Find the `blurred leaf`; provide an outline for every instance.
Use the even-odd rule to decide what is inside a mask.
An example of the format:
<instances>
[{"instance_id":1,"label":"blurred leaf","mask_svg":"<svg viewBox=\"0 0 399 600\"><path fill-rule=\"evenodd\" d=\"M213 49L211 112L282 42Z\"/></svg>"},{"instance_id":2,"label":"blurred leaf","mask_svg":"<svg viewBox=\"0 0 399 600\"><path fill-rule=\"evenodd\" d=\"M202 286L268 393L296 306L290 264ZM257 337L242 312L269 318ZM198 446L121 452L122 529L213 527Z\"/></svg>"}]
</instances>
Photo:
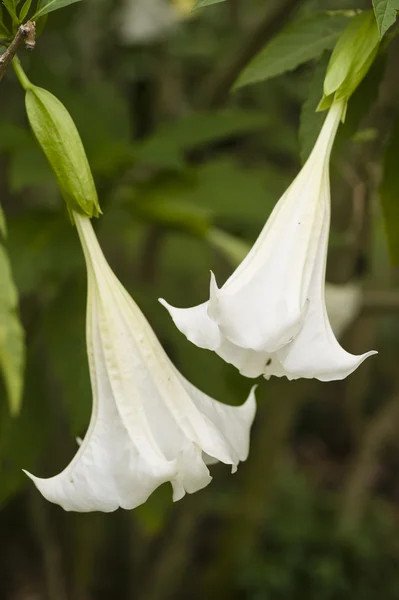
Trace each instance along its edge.
<instances>
[{"instance_id":1,"label":"blurred leaf","mask_svg":"<svg viewBox=\"0 0 399 600\"><path fill-rule=\"evenodd\" d=\"M9 37L10 33L4 23L4 16L3 7L1 3L0 4L0 37L1 39L5 39Z\"/></svg>"},{"instance_id":2,"label":"blurred leaf","mask_svg":"<svg viewBox=\"0 0 399 600\"><path fill-rule=\"evenodd\" d=\"M379 31L380 38L382 38L386 32L396 21L397 13L399 9L399 0L373 0L373 6L376 19Z\"/></svg>"},{"instance_id":3,"label":"blurred leaf","mask_svg":"<svg viewBox=\"0 0 399 600\"><path fill-rule=\"evenodd\" d=\"M3 4L8 12L12 18L13 22L17 22L16 8L17 4L16 0L3 0Z\"/></svg>"},{"instance_id":4,"label":"blurred leaf","mask_svg":"<svg viewBox=\"0 0 399 600\"><path fill-rule=\"evenodd\" d=\"M21 147L27 145L34 145L37 149L37 145L34 143L28 129L16 124L9 119L4 118L0 120L0 129L1 133L0 140L0 151L10 151L17 150Z\"/></svg>"},{"instance_id":5,"label":"blurred leaf","mask_svg":"<svg viewBox=\"0 0 399 600\"><path fill-rule=\"evenodd\" d=\"M35 472L37 461L49 439L52 426L48 408L45 386L45 378L43 370L43 357L36 344L31 344L28 350L25 391L23 405L18 419L13 418L8 412L6 404L0 393L0 507L24 485L31 485L27 477L21 470L25 469Z\"/></svg>"},{"instance_id":6,"label":"blurred leaf","mask_svg":"<svg viewBox=\"0 0 399 600\"><path fill-rule=\"evenodd\" d=\"M21 9L19 15L19 19L22 23L24 21L30 9L32 2L32 0L26 0Z\"/></svg>"},{"instance_id":7,"label":"blurred leaf","mask_svg":"<svg viewBox=\"0 0 399 600\"><path fill-rule=\"evenodd\" d=\"M81 271L82 277L72 283L68 282L64 286L60 286L59 293L46 312L43 327L43 333L48 354L49 367L58 385L60 392L60 399L66 411L72 436L82 435L87 428L90 420L91 406L92 399L85 338L86 276L83 267Z\"/></svg>"},{"instance_id":8,"label":"blurred leaf","mask_svg":"<svg viewBox=\"0 0 399 600\"><path fill-rule=\"evenodd\" d=\"M35 20L51 12L68 6L82 0L39 0L36 12L32 17L32 20Z\"/></svg>"},{"instance_id":9,"label":"blurred leaf","mask_svg":"<svg viewBox=\"0 0 399 600\"><path fill-rule=\"evenodd\" d=\"M198 0L194 6L192 10L193 10L204 7L214 4L219 3L226 0Z\"/></svg>"},{"instance_id":10,"label":"blurred leaf","mask_svg":"<svg viewBox=\"0 0 399 600\"><path fill-rule=\"evenodd\" d=\"M160 127L155 134L136 147L135 154L137 159L142 162L174 168L181 168L184 164L184 151L198 147L221 139L235 136L267 127L269 123L269 119L264 114L235 109L206 114L194 114Z\"/></svg>"},{"instance_id":11,"label":"blurred leaf","mask_svg":"<svg viewBox=\"0 0 399 600\"><path fill-rule=\"evenodd\" d=\"M36 25L36 38L39 38L42 34L46 25L48 18L48 14L46 14L38 19L37 18Z\"/></svg>"},{"instance_id":12,"label":"blurred leaf","mask_svg":"<svg viewBox=\"0 0 399 600\"><path fill-rule=\"evenodd\" d=\"M7 235L7 229L5 217L4 212L0 204L0 233L3 237L4 239Z\"/></svg>"},{"instance_id":13,"label":"blurred leaf","mask_svg":"<svg viewBox=\"0 0 399 600\"><path fill-rule=\"evenodd\" d=\"M13 193L18 193L29 187L45 185L49 187L56 198L58 195L56 184L49 165L40 151L36 144L29 144L29 146L19 148L12 156L9 169L9 179L10 191Z\"/></svg>"},{"instance_id":14,"label":"blurred leaf","mask_svg":"<svg viewBox=\"0 0 399 600\"><path fill-rule=\"evenodd\" d=\"M9 220L9 234L8 249L12 261L14 277L19 291L22 296L35 293L40 300L51 292L53 287L57 288L71 273L83 264L81 251L76 239L76 232L70 223L66 215L44 211L36 211L34 215L30 213Z\"/></svg>"},{"instance_id":15,"label":"blurred leaf","mask_svg":"<svg viewBox=\"0 0 399 600\"><path fill-rule=\"evenodd\" d=\"M264 223L286 185L286 178L277 171L263 167L242 167L235 159L225 158L219 160L211 161L200 166L193 172L195 179L195 185L185 191L183 197L187 201L210 210L217 219L221 219L242 224L255 222L257 226Z\"/></svg>"},{"instance_id":16,"label":"blurred leaf","mask_svg":"<svg viewBox=\"0 0 399 600\"><path fill-rule=\"evenodd\" d=\"M399 186L399 171L397 158L399 151L399 119L397 119L392 130L384 156L382 182L381 180L380 192L383 214L391 261L395 265L399 265L399 198L398 194Z\"/></svg>"},{"instance_id":17,"label":"blurred leaf","mask_svg":"<svg viewBox=\"0 0 399 600\"><path fill-rule=\"evenodd\" d=\"M326 117L326 112L315 112L323 93L323 83L329 58L326 54L316 66L309 85L307 97L302 106L300 118L299 136L300 146L300 153L303 164L308 157L315 143L324 121Z\"/></svg>"},{"instance_id":18,"label":"blurred leaf","mask_svg":"<svg viewBox=\"0 0 399 600\"><path fill-rule=\"evenodd\" d=\"M25 356L24 335L23 329L17 314L18 295L13 281L8 257L3 246L0 246L0 279L1 283L0 290L0 367L2 371L8 396L10 410L12 414L16 414L20 411L23 385L23 376Z\"/></svg>"},{"instance_id":19,"label":"blurred leaf","mask_svg":"<svg viewBox=\"0 0 399 600\"><path fill-rule=\"evenodd\" d=\"M39 148L36 141L27 128L22 127L9 120L0 120L0 150L8 154L10 165L8 174L10 191L16 193L23 191L28 187L45 185L51 187L53 197L57 194L55 181L49 165Z\"/></svg>"},{"instance_id":20,"label":"blurred leaf","mask_svg":"<svg viewBox=\"0 0 399 600\"><path fill-rule=\"evenodd\" d=\"M71 93L68 89L59 91L68 99L68 108L75 122L82 139L91 167L96 174L108 177L113 175L124 162L132 163L131 127L128 107L124 96L115 84L109 81L95 81L78 92Z\"/></svg>"},{"instance_id":21,"label":"blurred leaf","mask_svg":"<svg viewBox=\"0 0 399 600\"><path fill-rule=\"evenodd\" d=\"M215 228L211 228L206 237L207 240L210 244L221 252L231 264L234 267L238 266L244 259L252 247L244 241L222 230Z\"/></svg>"},{"instance_id":22,"label":"blurred leaf","mask_svg":"<svg viewBox=\"0 0 399 600\"><path fill-rule=\"evenodd\" d=\"M171 501L172 496L172 492L170 484L166 483L157 488L150 496L147 501L135 509L135 515L148 534L154 535L161 532L172 509L173 505Z\"/></svg>"},{"instance_id":23,"label":"blurred leaf","mask_svg":"<svg viewBox=\"0 0 399 600\"><path fill-rule=\"evenodd\" d=\"M180 230L201 236L205 235L210 225L210 220L207 211L195 206L190 205L189 203L171 199L167 200L160 198L152 197L150 201L136 206L141 217L144 217L151 222L155 222L161 224L169 229Z\"/></svg>"},{"instance_id":24,"label":"blurred leaf","mask_svg":"<svg viewBox=\"0 0 399 600\"><path fill-rule=\"evenodd\" d=\"M348 138L353 138L361 122L369 111L379 92L379 87L385 71L386 55L381 53L374 62L370 70L349 101L345 122L339 126L335 147ZM326 112L315 112L323 90L323 82L329 57L325 55L315 69L309 87L308 95L302 107L300 121L299 137L300 143L300 152L303 163L307 159L315 143L326 116Z\"/></svg>"},{"instance_id":25,"label":"blurred leaf","mask_svg":"<svg viewBox=\"0 0 399 600\"><path fill-rule=\"evenodd\" d=\"M259 230L260 224L264 223L287 184L286 177L277 170L264 167L244 167L232 158L224 158L205 163L197 167L188 168L177 175L160 177L124 197L123 202L126 206L130 206L137 214L152 218L158 222L163 212L164 224L168 214L175 227L180 222L181 229L204 235L211 223L234 226L240 230L255 226L255 233Z\"/></svg>"},{"instance_id":26,"label":"blurred leaf","mask_svg":"<svg viewBox=\"0 0 399 600\"><path fill-rule=\"evenodd\" d=\"M260 51L240 75L234 87L237 88L274 77L291 70L304 63L320 56L322 52L333 47L343 29L348 23L348 17L342 14L317 13L313 15L298 19L291 23Z\"/></svg>"}]
</instances>

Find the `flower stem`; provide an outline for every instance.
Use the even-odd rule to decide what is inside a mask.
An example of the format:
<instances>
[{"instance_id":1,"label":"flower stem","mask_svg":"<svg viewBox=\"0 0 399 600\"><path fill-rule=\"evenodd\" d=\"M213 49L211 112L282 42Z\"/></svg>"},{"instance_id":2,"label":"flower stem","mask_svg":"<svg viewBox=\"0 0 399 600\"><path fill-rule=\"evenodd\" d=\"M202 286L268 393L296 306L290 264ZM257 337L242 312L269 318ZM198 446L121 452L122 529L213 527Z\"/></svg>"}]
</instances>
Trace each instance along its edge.
<instances>
[{"instance_id":1,"label":"flower stem","mask_svg":"<svg viewBox=\"0 0 399 600\"><path fill-rule=\"evenodd\" d=\"M21 85L26 91L32 88L32 84L29 80L27 76L24 71L18 56L14 56L13 60L12 58L12 63L14 70Z\"/></svg>"}]
</instances>

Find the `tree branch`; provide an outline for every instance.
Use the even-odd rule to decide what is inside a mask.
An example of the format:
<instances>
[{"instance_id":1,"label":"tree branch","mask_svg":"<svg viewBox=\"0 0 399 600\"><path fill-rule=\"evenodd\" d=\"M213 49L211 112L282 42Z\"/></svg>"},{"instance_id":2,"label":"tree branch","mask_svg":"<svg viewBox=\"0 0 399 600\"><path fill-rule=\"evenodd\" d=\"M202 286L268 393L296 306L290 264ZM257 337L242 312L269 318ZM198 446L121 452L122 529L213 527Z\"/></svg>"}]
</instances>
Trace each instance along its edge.
<instances>
[{"instance_id":1,"label":"tree branch","mask_svg":"<svg viewBox=\"0 0 399 600\"><path fill-rule=\"evenodd\" d=\"M340 519L340 528L343 533L353 532L361 521L366 506L378 463L378 456L384 444L388 442L393 435L397 433L399 418L399 399L395 396L372 417L364 432L363 439L352 464L342 496L342 505Z\"/></svg>"},{"instance_id":2,"label":"tree branch","mask_svg":"<svg viewBox=\"0 0 399 600\"><path fill-rule=\"evenodd\" d=\"M257 21L255 25L250 31L246 33L245 37L238 49L237 53L232 56L223 64L213 72L205 82L200 93L201 102L200 103L201 108L216 108L222 105L225 101L232 85L241 71L250 61L253 57L281 28L289 18L296 7L300 4L300 0L279 0L271 7L269 6L265 15Z\"/></svg>"},{"instance_id":3,"label":"tree branch","mask_svg":"<svg viewBox=\"0 0 399 600\"><path fill-rule=\"evenodd\" d=\"M29 21L27 23L19 27L14 38L7 49L0 57L0 83L5 75L7 70L19 48L20 44L24 41L28 50L33 50L35 46L35 22Z\"/></svg>"}]
</instances>

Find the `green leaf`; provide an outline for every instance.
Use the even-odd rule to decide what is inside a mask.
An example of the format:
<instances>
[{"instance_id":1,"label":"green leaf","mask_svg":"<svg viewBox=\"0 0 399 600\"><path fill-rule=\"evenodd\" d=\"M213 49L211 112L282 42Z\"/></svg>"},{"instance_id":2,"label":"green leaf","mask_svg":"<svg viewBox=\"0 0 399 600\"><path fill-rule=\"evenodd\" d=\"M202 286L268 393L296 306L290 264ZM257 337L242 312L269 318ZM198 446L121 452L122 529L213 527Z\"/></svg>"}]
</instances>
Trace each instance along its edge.
<instances>
[{"instance_id":1,"label":"green leaf","mask_svg":"<svg viewBox=\"0 0 399 600\"><path fill-rule=\"evenodd\" d=\"M307 97L301 108L299 133L300 151L301 158L304 163L308 157L314 145L322 127L326 114L321 112L316 112L316 110L323 92L323 83L328 62L328 55L326 54L319 62L315 69L309 85Z\"/></svg>"},{"instance_id":2,"label":"green leaf","mask_svg":"<svg viewBox=\"0 0 399 600\"><path fill-rule=\"evenodd\" d=\"M70 225L62 213L50 211L36 210L34 214L30 213L23 215L14 216L8 223L9 237L7 248L13 267L13 276L21 296L36 294L37 298L45 297L49 286L56 288L77 269L82 266L82 255L80 247L76 242L76 231Z\"/></svg>"},{"instance_id":3,"label":"green leaf","mask_svg":"<svg viewBox=\"0 0 399 600\"><path fill-rule=\"evenodd\" d=\"M4 247L0 245L0 279L1 283L0 290L0 367L3 375L8 397L10 412L15 415L19 412L21 404L23 384L23 374L25 358L24 333L17 314L18 295L12 278L9 260Z\"/></svg>"},{"instance_id":4,"label":"green leaf","mask_svg":"<svg viewBox=\"0 0 399 600\"><path fill-rule=\"evenodd\" d=\"M377 22L380 38L381 39L389 28L395 23L397 15L399 8L399 0L373 0L373 5L375 16Z\"/></svg>"},{"instance_id":5,"label":"green leaf","mask_svg":"<svg viewBox=\"0 0 399 600\"><path fill-rule=\"evenodd\" d=\"M0 233L4 239L7 235L7 229L6 222L3 210L0 204Z\"/></svg>"},{"instance_id":6,"label":"green leaf","mask_svg":"<svg viewBox=\"0 0 399 600\"><path fill-rule=\"evenodd\" d=\"M23 22L25 19L30 9L32 2L32 0L26 0L22 7L20 12L19 14L19 18L20 22Z\"/></svg>"},{"instance_id":7,"label":"green leaf","mask_svg":"<svg viewBox=\"0 0 399 600\"><path fill-rule=\"evenodd\" d=\"M206 239L209 244L221 252L234 268L238 266L244 259L250 251L251 247L247 242L220 229L212 228L207 232Z\"/></svg>"},{"instance_id":8,"label":"green leaf","mask_svg":"<svg viewBox=\"0 0 399 600\"><path fill-rule=\"evenodd\" d=\"M6 9L12 18L14 24L17 20L16 8L16 4L15 0L3 0L3 4Z\"/></svg>"},{"instance_id":9,"label":"green leaf","mask_svg":"<svg viewBox=\"0 0 399 600\"><path fill-rule=\"evenodd\" d=\"M324 82L324 99L333 95L335 100L348 99L368 72L378 52L379 44L379 35L372 10L361 13L353 18L340 37L332 53Z\"/></svg>"},{"instance_id":10,"label":"green leaf","mask_svg":"<svg viewBox=\"0 0 399 600\"><path fill-rule=\"evenodd\" d=\"M10 37L10 33L4 23L4 18L3 7L0 2L0 38L2 39L6 39Z\"/></svg>"},{"instance_id":11,"label":"green leaf","mask_svg":"<svg viewBox=\"0 0 399 600\"><path fill-rule=\"evenodd\" d=\"M193 11L199 8L202 8L207 6L225 1L226 0L198 0L192 9Z\"/></svg>"},{"instance_id":12,"label":"green leaf","mask_svg":"<svg viewBox=\"0 0 399 600\"><path fill-rule=\"evenodd\" d=\"M38 8L36 12L32 17L32 20L34 20L56 10L63 8L77 2L82 0L41 0L38 5Z\"/></svg>"},{"instance_id":13,"label":"green leaf","mask_svg":"<svg viewBox=\"0 0 399 600\"><path fill-rule=\"evenodd\" d=\"M39 350L37 344L30 344L26 376L26 389L29 394L29 401L24 402L18 419L12 418L2 397L0 397L0 479L2 483L0 487L0 507L21 488L27 485L27 478L21 469L27 469L34 472L39 458L42 454L45 446L50 438L54 425L49 416L49 409L46 386L46 380L43 354Z\"/></svg>"},{"instance_id":14,"label":"green leaf","mask_svg":"<svg viewBox=\"0 0 399 600\"><path fill-rule=\"evenodd\" d=\"M152 217L158 220L162 215L162 222L166 224L166 219L176 227L179 218L182 227L191 223L191 230L197 229L198 233L205 232L214 219L217 223L230 224L235 228L255 227L258 232L259 224L264 222L288 183L285 173L265 167L243 168L237 161L226 158L205 162L197 167L188 168L176 176L162 177L139 190L135 197L131 193L130 200L126 195L123 204L131 204L138 214Z\"/></svg>"},{"instance_id":15,"label":"green leaf","mask_svg":"<svg viewBox=\"0 0 399 600\"><path fill-rule=\"evenodd\" d=\"M43 321L43 333L45 342L49 352L49 363L61 390L60 399L67 412L71 429L74 435L79 435L87 428L90 418L92 396L91 392L85 340L85 316L86 280L85 271L81 270L82 278L74 280L74 285L60 286L58 295L51 304ZM68 313L68 320L64 315Z\"/></svg>"},{"instance_id":16,"label":"green leaf","mask_svg":"<svg viewBox=\"0 0 399 600\"><path fill-rule=\"evenodd\" d=\"M270 123L265 114L235 109L206 114L194 114L162 127L152 136L144 141L141 145L136 147L135 157L141 162L175 168L180 168L184 166L184 151L189 150L214 141L238 135L266 127Z\"/></svg>"},{"instance_id":17,"label":"green leaf","mask_svg":"<svg viewBox=\"0 0 399 600\"><path fill-rule=\"evenodd\" d=\"M348 16L344 14L316 13L316 14L299 19L291 23L260 51L240 75L235 85L238 88L253 83L266 80L291 70L308 61L319 57L324 51L333 47L339 35L348 23Z\"/></svg>"},{"instance_id":18,"label":"green leaf","mask_svg":"<svg viewBox=\"0 0 399 600\"><path fill-rule=\"evenodd\" d=\"M382 179L380 189L380 196L385 227L388 240L389 251L392 264L399 265L399 202L398 198L399 180L399 173L397 157L399 152L399 117L395 123L384 155Z\"/></svg>"}]
</instances>

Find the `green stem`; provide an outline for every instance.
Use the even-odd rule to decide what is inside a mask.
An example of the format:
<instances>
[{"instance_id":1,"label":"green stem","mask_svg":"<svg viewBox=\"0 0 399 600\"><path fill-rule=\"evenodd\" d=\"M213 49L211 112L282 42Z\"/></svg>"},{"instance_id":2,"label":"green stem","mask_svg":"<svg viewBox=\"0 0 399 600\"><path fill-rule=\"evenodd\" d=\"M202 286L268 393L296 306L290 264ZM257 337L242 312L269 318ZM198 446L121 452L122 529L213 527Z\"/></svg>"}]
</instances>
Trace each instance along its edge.
<instances>
[{"instance_id":1,"label":"green stem","mask_svg":"<svg viewBox=\"0 0 399 600\"><path fill-rule=\"evenodd\" d=\"M12 60L12 64L15 72L20 83L24 90L28 91L26 90L32 89L33 85L32 85L24 71L20 61L18 57L14 56Z\"/></svg>"}]
</instances>

